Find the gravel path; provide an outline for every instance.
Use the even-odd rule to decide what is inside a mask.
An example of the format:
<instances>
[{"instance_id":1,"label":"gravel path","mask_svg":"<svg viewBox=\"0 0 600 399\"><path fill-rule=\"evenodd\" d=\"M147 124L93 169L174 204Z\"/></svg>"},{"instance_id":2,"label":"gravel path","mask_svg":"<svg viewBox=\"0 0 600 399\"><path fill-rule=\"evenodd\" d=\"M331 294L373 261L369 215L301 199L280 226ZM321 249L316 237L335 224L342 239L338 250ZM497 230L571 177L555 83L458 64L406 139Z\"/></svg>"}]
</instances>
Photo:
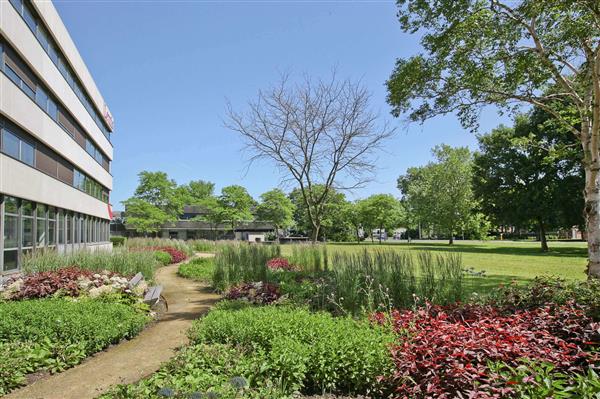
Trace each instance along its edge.
<instances>
[{"instance_id":1,"label":"gravel path","mask_svg":"<svg viewBox=\"0 0 600 399\"><path fill-rule=\"evenodd\" d=\"M161 364L172 357L176 348L180 347L188 342L186 332L194 320L209 310L220 297L199 283L177 276L178 265L170 265L157 270L156 281L164 287L163 294L167 300L169 309L158 322L146 329L135 338L110 348L91 357L81 364L61 373L44 378L3 397L7 399L77 399L94 398L106 391L113 385L133 383L158 370ZM197 256L213 256L209 254L201 254Z\"/></svg>"}]
</instances>

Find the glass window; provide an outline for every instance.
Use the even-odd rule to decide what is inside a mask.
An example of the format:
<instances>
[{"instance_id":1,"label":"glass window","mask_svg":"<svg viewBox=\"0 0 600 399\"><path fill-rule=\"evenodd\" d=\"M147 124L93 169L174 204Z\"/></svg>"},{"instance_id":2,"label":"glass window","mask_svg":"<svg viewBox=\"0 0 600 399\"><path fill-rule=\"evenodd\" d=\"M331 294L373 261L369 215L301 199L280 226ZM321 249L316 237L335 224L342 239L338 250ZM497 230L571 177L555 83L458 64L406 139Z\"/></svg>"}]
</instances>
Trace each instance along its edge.
<instances>
[{"instance_id":1,"label":"glass window","mask_svg":"<svg viewBox=\"0 0 600 399\"><path fill-rule=\"evenodd\" d=\"M54 220L48 220L48 245L52 245L51 246L56 244L56 236L55 232L56 228L56 221Z\"/></svg>"},{"instance_id":2,"label":"glass window","mask_svg":"<svg viewBox=\"0 0 600 399\"><path fill-rule=\"evenodd\" d=\"M35 162L35 155L34 146L29 143L25 141L21 141L21 157L20 159L25 163L29 165L34 166Z\"/></svg>"},{"instance_id":3,"label":"glass window","mask_svg":"<svg viewBox=\"0 0 600 399\"><path fill-rule=\"evenodd\" d=\"M4 247L5 249L10 248L18 248L18 218L17 216L5 214L4 221L4 232L3 230Z\"/></svg>"},{"instance_id":4,"label":"glass window","mask_svg":"<svg viewBox=\"0 0 600 399\"><path fill-rule=\"evenodd\" d=\"M66 233L66 243L68 244L72 243L72 218L69 214L65 215Z\"/></svg>"},{"instance_id":5,"label":"glass window","mask_svg":"<svg viewBox=\"0 0 600 399\"><path fill-rule=\"evenodd\" d=\"M18 251L16 250L4 250L4 257L3 270L6 271L14 270L18 268Z\"/></svg>"},{"instance_id":6,"label":"glass window","mask_svg":"<svg viewBox=\"0 0 600 399\"><path fill-rule=\"evenodd\" d=\"M21 79L17 74L11 67L6 64L5 65L4 71L12 81L19 87L21 87Z\"/></svg>"},{"instance_id":7,"label":"glass window","mask_svg":"<svg viewBox=\"0 0 600 399\"><path fill-rule=\"evenodd\" d=\"M10 1L15 8L18 12L20 14L22 14L23 11L22 6L22 0L10 0Z\"/></svg>"},{"instance_id":8,"label":"glass window","mask_svg":"<svg viewBox=\"0 0 600 399\"><path fill-rule=\"evenodd\" d=\"M68 80L67 77L68 76L67 67L62 57L59 57L58 62L58 68L62 75Z\"/></svg>"},{"instance_id":9,"label":"glass window","mask_svg":"<svg viewBox=\"0 0 600 399\"><path fill-rule=\"evenodd\" d=\"M43 48L47 51L48 51L48 44L49 44L48 40L48 36L44 27L40 24L39 24L37 28L38 28L37 33L38 38Z\"/></svg>"},{"instance_id":10,"label":"glass window","mask_svg":"<svg viewBox=\"0 0 600 399\"><path fill-rule=\"evenodd\" d=\"M33 245L33 218L29 217L23 217L22 220L22 247L32 247Z\"/></svg>"},{"instance_id":11,"label":"glass window","mask_svg":"<svg viewBox=\"0 0 600 399\"><path fill-rule=\"evenodd\" d=\"M48 46L48 54L51 59L56 66L58 63L58 55L56 50L53 44L49 41Z\"/></svg>"},{"instance_id":12,"label":"glass window","mask_svg":"<svg viewBox=\"0 0 600 399\"><path fill-rule=\"evenodd\" d=\"M15 158L19 159L19 138L15 135L7 130L3 129L2 132L2 150L7 154Z\"/></svg>"},{"instance_id":13,"label":"glass window","mask_svg":"<svg viewBox=\"0 0 600 399\"><path fill-rule=\"evenodd\" d=\"M38 216L36 225L37 235L37 247L41 247L45 246L46 242L46 219L44 218L39 218Z\"/></svg>"},{"instance_id":14,"label":"glass window","mask_svg":"<svg viewBox=\"0 0 600 399\"><path fill-rule=\"evenodd\" d=\"M27 24L33 32L36 32L36 20L28 6L24 5L23 10L23 16Z\"/></svg>"},{"instance_id":15,"label":"glass window","mask_svg":"<svg viewBox=\"0 0 600 399\"><path fill-rule=\"evenodd\" d=\"M21 87L30 98L35 98L35 91L22 81L21 83Z\"/></svg>"},{"instance_id":16,"label":"glass window","mask_svg":"<svg viewBox=\"0 0 600 399\"><path fill-rule=\"evenodd\" d=\"M57 214L58 218L58 240L57 240L59 244L64 244L64 223L65 225L64 215L61 211Z\"/></svg>"},{"instance_id":17,"label":"glass window","mask_svg":"<svg viewBox=\"0 0 600 399\"><path fill-rule=\"evenodd\" d=\"M45 111L47 112L48 108L48 96L44 90L40 87L38 85L36 92L36 101L39 106Z\"/></svg>"},{"instance_id":18,"label":"glass window","mask_svg":"<svg viewBox=\"0 0 600 399\"><path fill-rule=\"evenodd\" d=\"M93 144L90 140L86 139L86 150L90 155L94 156L95 152L95 148Z\"/></svg>"},{"instance_id":19,"label":"glass window","mask_svg":"<svg viewBox=\"0 0 600 399\"><path fill-rule=\"evenodd\" d=\"M5 209L5 213L10 214L17 215L18 213L18 202L17 198L5 196L4 199Z\"/></svg>"},{"instance_id":20,"label":"glass window","mask_svg":"<svg viewBox=\"0 0 600 399\"><path fill-rule=\"evenodd\" d=\"M58 114L57 116L58 109L56 104L50 97L48 100L48 106L47 110L51 117L56 120L58 119Z\"/></svg>"},{"instance_id":21,"label":"glass window","mask_svg":"<svg viewBox=\"0 0 600 399\"><path fill-rule=\"evenodd\" d=\"M38 204L36 208L36 211L37 217L45 218L46 216L46 206L42 204Z\"/></svg>"},{"instance_id":22,"label":"glass window","mask_svg":"<svg viewBox=\"0 0 600 399\"><path fill-rule=\"evenodd\" d=\"M21 201L22 215L25 216L33 216L34 208L32 202L24 200Z\"/></svg>"},{"instance_id":23,"label":"glass window","mask_svg":"<svg viewBox=\"0 0 600 399\"><path fill-rule=\"evenodd\" d=\"M73 217L74 223L74 243L79 243L79 217L76 213Z\"/></svg>"}]
</instances>

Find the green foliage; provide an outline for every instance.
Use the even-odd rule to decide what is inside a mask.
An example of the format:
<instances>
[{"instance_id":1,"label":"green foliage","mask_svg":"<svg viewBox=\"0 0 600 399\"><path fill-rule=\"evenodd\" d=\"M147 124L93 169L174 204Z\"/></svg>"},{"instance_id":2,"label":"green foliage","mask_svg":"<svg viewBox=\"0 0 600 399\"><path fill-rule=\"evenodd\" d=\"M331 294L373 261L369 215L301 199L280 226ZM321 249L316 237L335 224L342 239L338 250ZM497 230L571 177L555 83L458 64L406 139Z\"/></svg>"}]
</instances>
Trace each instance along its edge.
<instances>
[{"instance_id":1,"label":"green foliage","mask_svg":"<svg viewBox=\"0 0 600 399\"><path fill-rule=\"evenodd\" d=\"M296 388L305 393L335 392L342 393L366 393L377 386L377 377L389 373L391 365L387 347L393 338L389 333L368 323L345 318L335 318L325 313L314 313L301 309L268 306L257 308L246 308L236 311L214 310L203 319L196 322L190 331L190 339L196 343L219 344L229 344L255 351L263 351L269 355L266 364L262 366L265 375L280 381L279 387L289 394Z\"/></svg>"},{"instance_id":2,"label":"green foliage","mask_svg":"<svg viewBox=\"0 0 600 399\"><path fill-rule=\"evenodd\" d=\"M583 194L584 178L581 163L582 154L581 146L577 145L575 137L563 127L547 126L552 118L540 110L536 109L529 114L517 117L513 128L501 126L495 129L489 134L479 137L480 152L475 154L474 167L474 191L480 202L483 212L492 217L497 225L529 227L533 225L542 233L551 228L570 228L575 225L583 226Z\"/></svg>"},{"instance_id":3,"label":"green foliage","mask_svg":"<svg viewBox=\"0 0 600 399\"><path fill-rule=\"evenodd\" d=\"M261 195L261 201L256 210L257 218L262 221L267 221L273 223L277 230L293 226L294 221L293 217L295 206L282 190L278 189L273 189L273 190L266 192Z\"/></svg>"},{"instance_id":4,"label":"green foliage","mask_svg":"<svg viewBox=\"0 0 600 399\"><path fill-rule=\"evenodd\" d=\"M221 247L214 260L213 287L222 291L232 285L242 282L248 282L267 281L267 261L280 256L280 247L277 245L251 245L232 244Z\"/></svg>"},{"instance_id":5,"label":"green foliage","mask_svg":"<svg viewBox=\"0 0 600 399\"><path fill-rule=\"evenodd\" d=\"M470 227L476 214L475 209L477 205L472 190L472 155L467 147L453 148L447 145L434 147L432 152L437 162L430 162L426 166L409 168L406 175L402 176L398 179L398 187L402 193L412 218L419 222L424 226L431 226L434 230L449 236L452 244L452 237Z\"/></svg>"},{"instance_id":6,"label":"green foliage","mask_svg":"<svg viewBox=\"0 0 600 399\"><path fill-rule=\"evenodd\" d=\"M564 399L568 398L579 399L597 399L600 395L600 379L595 371L590 368L586 374L568 374L556 370L552 364L542 363L541 364L530 361L516 367L512 367L503 363L493 364L491 368L493 372L500 374L506 381L510 381L514 397L532 399L542 399L551 398Z\"/></svg>"},{"instance_id":7,"label":"green foliage","mask_svg":"<svg viewBox=\"0 0 600 399\"><path fill-rule=\"evenodd\" d=\"M217 248L217 243L213 241L205 240L189 240L191 241L187 241L187 243L194 251L201 252L215 252Z\"/></svg>"},{"instance_id":8,"label":"green foliage","mask_svg":"<svg viewBox=\"0 0 600 399\"><path fill-rule=\"evenodd\" d=\"M436 304L447 304L462 300L465 295L463 279L462 260L459 254L433 254L426 252L419 252L416 256L409 252L385 251L365 252L359 253L335 253L332 258L332 278L328 285L328 296L336 306L334 310L354 315L370 314L375 311L396 308L408 308L415 305L415 301L427 300Z\"/></svg>"},{"instance_id":9,"label":"green foliage","mask_svg":"<svg viewBox=\"0 0 600 399\"><path fill-rule=\"evenodd\" d=\"M319 272L328 270L329 266L329 260L326 245L310 244L299 244L290 246L287 248L291 248L291 254L289 258L290 263L303 271L310 272Z\"/></svg>"},{"instance_id":10,"label":"green foliage","mask_svg":"<svg viewBox=\"0 0 600 399\"><path fill-rule=\"evenodd\" d=\"M583 281L576 281L566 280L555 277L537 277L532 281L524 285L519 285L514 283L496 288L481 298L481 301L502 308L506 308L514 310L531 309L548 304L565 304L572 301L585 308L589 316L596 321L600 321L600 280L594 279Z\"/></svg>"},{"instance_id":11,"label":"green foliage","mask_svg":"<svg viewBox=\"0 0 600 399\"><path fill-rule=\"evenodd\" d=\"M153 253L149 251L128 251L127 248L116 248L112 251L100 251L92 252L83 250L67 254L60 254L55 251L36 251L23 256L22 263L22 270L26 273L55 270L66 267L75 266L85 269L97 271L107 270L116 272L125 276L132 276L141 272L147 280L151 280L154 276L155 269L160 266Z\"/></svg>"},{"instance_id":12,"label":"green foliage","mask_svg":"<svg viewBox=\"0 0 600 399\"><path fill-rule=\"evenodd\" d=\"M246 221L254 219L251 210L255 203L254 199L250 195L244 187L238 185L226 186L221 190L221 194L218 199L218 204L220 205L223 219L228 221L231 223L232 229L235 229L235 225L241 221Z\"/></svg>"},{"instance_id":13,"label":"green foliage","mask_svg":"<svg viewBox=\"0 0 600 399\"><path fill-rule=\"evenodd\" d=\"M161 263L160 264L164 266L169 265L172 261L171 255L166 252L162 251L154 251L154 256L157 261Z\"/></svg>"},{"instance_id":14,"label":"green foliage","mask_svg":"<svg viewBox=\"0 0 600 399\"><path fill-rule=\"evenodd\" d=\"M138 232L144 234L154 233L158 232L161 226L167 222L174 220L174 216L170 215L158 207L138 198L132 197L122 202L125 207L126 217L126 225L133 228Z\"/></svg>"},{"instance_id":15,"label":"green foliage","mask_svg":"<svg viewBox=\"0 0 600 399\"><path fill-rule=\"evenodd\" d=\"M370 233L374 229L385 229L389 232L396 228L400 227L400 224L405 221L405 211L401 203L390 194L376 194L362 200L358 201L357 206L360 221L364 229ZM381 234L379 239L381 243Z\"/></svg>"},{"instance_id":16,"label":"green foliage","mask_svg":"<svg viewBox=\"0 0 600 399\"><path fill-rule=\"evenodd\" d=\"M171 217L176 217L181 212L183 204L182 198L178 195L177 184L174 180L168 178L168 175L164 172L153 172L143 171L138 174L139 179L139 183L134 193L134 197L147 203L161 210L167 215ZM127 219L130 215L126 212Z\"/></svg>"},{"instance_id":17,"label":"green foliage","mask_svg":"<svg viewBox=\"0 0 600 399\"><path fill-rule=\"evenodd\" d=\"M309 208L307 205L301 189L297 188L290 193L289 197L295 207L294 216L295 226L298 231L309 236L313 237L315 229L313 222L318 222L319 226L319 230L318 239L325 239L337 241L346 241L352 234L353 227L351 221L348 217L348 209L350 205L343 193L331 188L325 194L325 186L321 185L314 185L311 190L312 201L322 201L322 204L311 203L310 207L313 214L312 219L309 213ZM316 213L318 209L319 214ZM319 199L323 196L322 200Z\"/></svg>"},{"instance_id":18,"label":"green foliage","mask_svg":"<svg viewBox=\"0 0 600 399\"><path fill-rule=\"evenodd\" d=\"M114 247L120 246L124 246L126 243L127 238L122 236L112 236L111 235L110 240Z\"/></svg>"},{"instance_id":19,"label":"green foliage","mask_svg":"<svg viewBox=\"0 0 600 399\"><path fill-rule=\"evenodd\" d=\"M180 265L178 271L178 275L182 276L182 277L199 281L206 282L211 282L214 272L214 260L211 258L196 258L196 259Z\"/></svg>"},{"instance_id":20,"label":"green foliage","mask_svg":"<svg viewBox=\"0 0 600 399\"><path fill-rule=\"evenodd\" d=\"M149 320L145 313L124 304L107 301L98 301L86 299L71 300L63 298L52 299L0 302L0 388L0 395L25 383L25 375L40 370L58 372L77 364L86 357L126 338L130 338L138 334Z\"/></svg>"},{"instance_id":21,"label":"green foliage","mask_svg":"<svg viewBox=\"0 0 600 399\"><path fill-rule=\"evenodd\" d=\"M194 243L190 241L178 240L174 239L154 238L130 238L127 242L127 247L130 249L142 249L154 247L169 247L174 248L184 253L189 256L193 255L194 249L191 244Z\"/></svg>"},{"instance_id":22,"label":"green foliage","mask_svg":"<svg viewBox=\"0 0 600 399\"><path fill-rule=\"evenodd\" d=\"M177 188L178 194L182 197L181 202L185 205L204 205L206 200L214 196L214 183L206 181L200 180L190 181L187 185L182 185Z\"/></svg>"}]
</instances>

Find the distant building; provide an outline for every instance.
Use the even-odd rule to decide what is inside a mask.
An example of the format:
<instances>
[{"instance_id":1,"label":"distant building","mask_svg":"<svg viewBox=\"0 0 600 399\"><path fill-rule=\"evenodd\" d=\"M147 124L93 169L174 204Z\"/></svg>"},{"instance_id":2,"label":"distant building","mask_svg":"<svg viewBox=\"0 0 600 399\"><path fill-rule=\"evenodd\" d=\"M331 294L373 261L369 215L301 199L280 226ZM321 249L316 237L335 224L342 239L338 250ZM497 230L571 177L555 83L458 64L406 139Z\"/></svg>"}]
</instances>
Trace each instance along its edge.
<instances>
[{"instance_id":1,"label":"distant building","mask_svg":"<svg viewBox=\"0 0 600 399\"><path fill-rule=\"evenodd\" d=\"M0 2L0 117L0 237L0 274L19 271L24 253L44 249L53 249L66 252L81 248L110 248L109 235L109 222L110 218L109 195L112 185L110 170L113 153L110 137L113 126L112 116L92 77L52 2L48 1L12 0Z\"/></svg>"},{"instance_id":2,"label":"distant building","mask_svg":"<svg viewBox=\"0 0 600 399\"><path fill-rule=\"evenodd\" d=\"M271 223L258 221L249 221L237 223L234 232L230 223L223 223L216 225L198 219L203 217L206 213L205 207L197 206L184 206L183 212L177 221L164 224L156 235L163 238L180 239L184 240L193 239L200 239L217 240L232 239L253 242L262 242L266 241L269 235L274 233L275 229ZM134 229L126 226L126 214L123 212L114 212L115 217L111 223L111 234L131 237L140 236Z\"/></svg>"}]
</instances>

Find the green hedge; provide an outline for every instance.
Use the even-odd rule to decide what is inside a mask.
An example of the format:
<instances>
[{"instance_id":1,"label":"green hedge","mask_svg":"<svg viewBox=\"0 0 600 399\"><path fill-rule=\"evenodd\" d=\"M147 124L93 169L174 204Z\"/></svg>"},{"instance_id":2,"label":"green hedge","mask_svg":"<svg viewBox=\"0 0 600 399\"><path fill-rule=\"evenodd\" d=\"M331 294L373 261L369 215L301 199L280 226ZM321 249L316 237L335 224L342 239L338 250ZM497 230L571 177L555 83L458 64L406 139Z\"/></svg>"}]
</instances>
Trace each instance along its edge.
<instances>
[{"instance_id":1,"label":"green hedge","mask_svg":"<svg viewBox=\"0 0 600 399\"><path fill-rule=\"evenodd\" d=\"M126 237L120 236L112 236L111 235L110 240L114 247L115 246L124 246L126 243Z\"/></svg>"}]
</instances>

